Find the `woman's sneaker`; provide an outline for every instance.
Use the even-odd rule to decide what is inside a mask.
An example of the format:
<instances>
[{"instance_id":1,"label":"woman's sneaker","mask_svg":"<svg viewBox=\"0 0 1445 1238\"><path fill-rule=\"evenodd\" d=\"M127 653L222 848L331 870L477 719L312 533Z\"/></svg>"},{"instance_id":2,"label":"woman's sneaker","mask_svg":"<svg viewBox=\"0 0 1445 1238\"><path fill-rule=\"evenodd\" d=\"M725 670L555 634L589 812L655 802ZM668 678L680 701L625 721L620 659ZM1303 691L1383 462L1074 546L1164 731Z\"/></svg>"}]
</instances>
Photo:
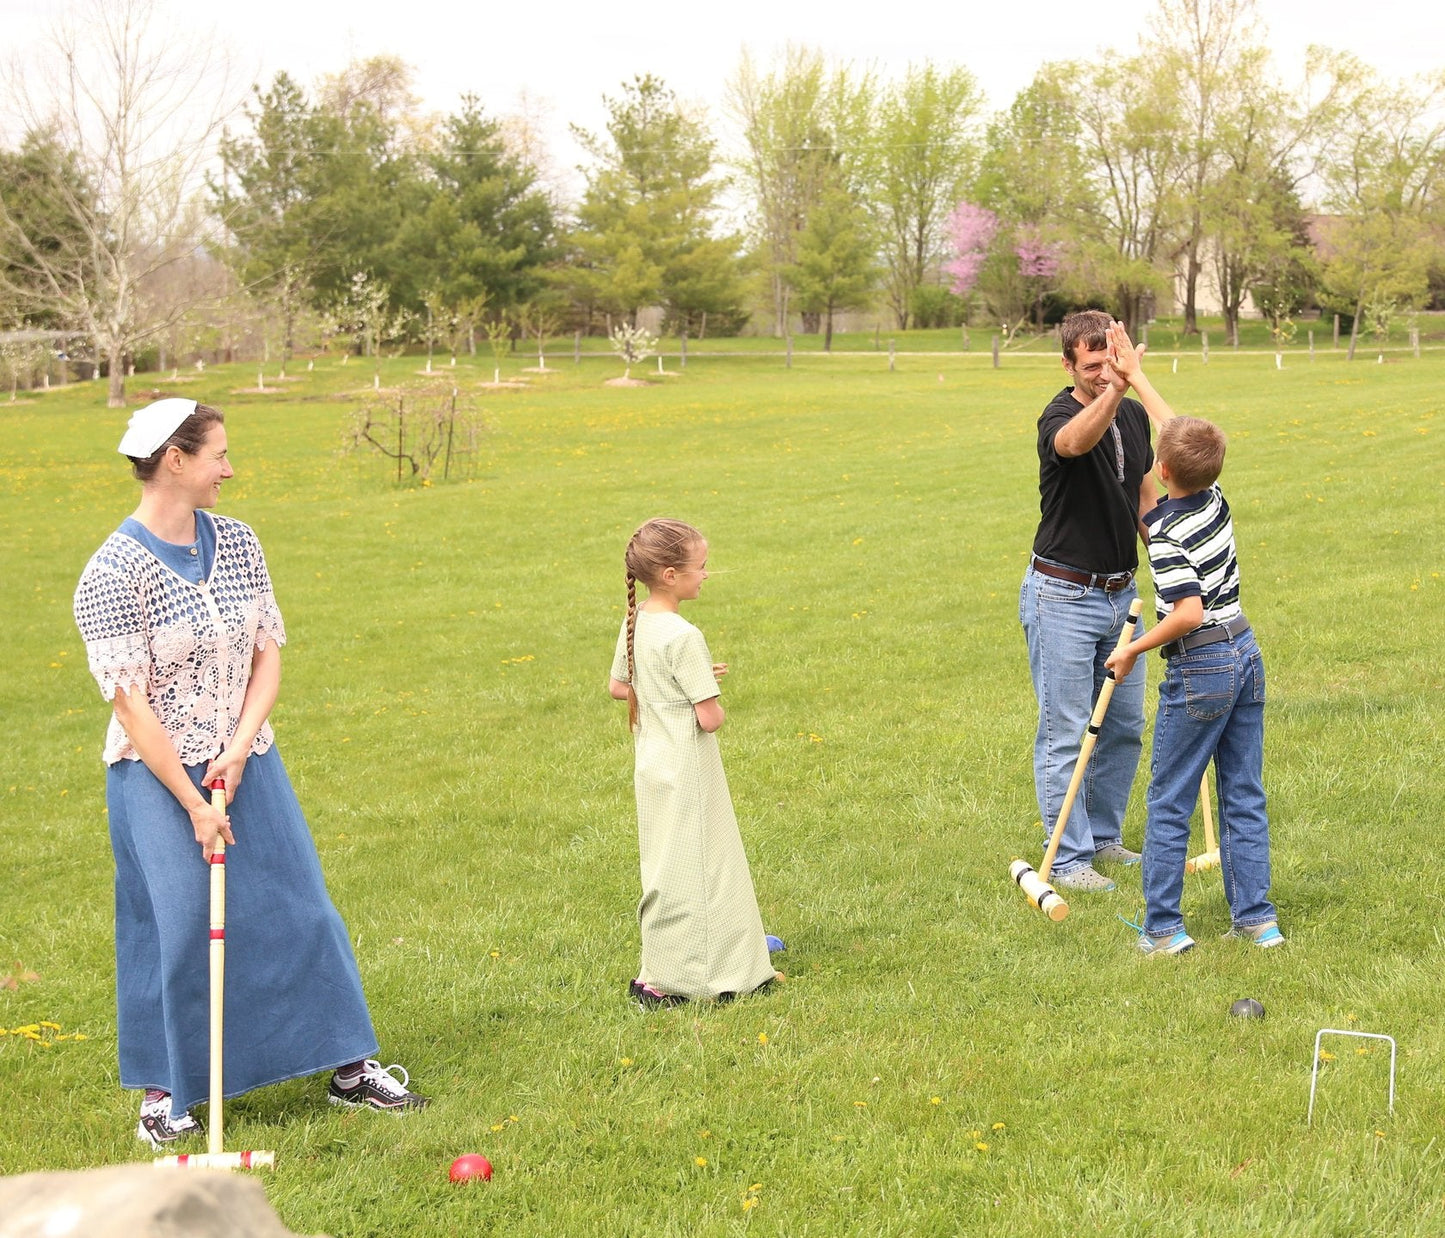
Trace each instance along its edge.
<instances>
[{"instance_id":1,"label":"woman's sneaker","mask_svg":"<svg viewBox=\"0 0 1445 1238\"><path fill-rule=\"evenodd\" d=\"M171 1095L162 1092L157 1099L151 1099L149 1095L142 1102L137 1130L137 1138L149 1143L154 1150L159 1150L181 1138L201 1133L203 1127L186 1111L176 1114L171 1113Z\"/></svg>"},{"instance_id":2,"label":"woman's sneaker","mask_svg":"<svg viewBox=\"0 0 1445 1238\"><path fill-rule=\"evenodd\" d=\"M352 1075L345 1075L340 1070L333 1074L328 1090L328 1098L331 1104L355 1107L366 1106L383 1111L398 1112L422 1108L430 1102L428 1098L409 1091L409 1075L405 1068L396 1064L383 1068L377 1060L365 1060L360 1071ZM392 1071L400 1071L403 1077L398 1081Z\"/></svg>"},{"instance_id":3,"label":"woman's sneaker","mask_svg":"<svg viewBox=\"0 0 1445 1238\"><path fill-rule=\"evenodd\" d=\"M1286 939L1278 927L1277 922L1272 921L1263 924L1246 926L1233 926L1224 936L1228 938L1238 938L1250 941L1259 948L1270 948L1284 944Z\"/></svg>"},{"instance_id":4,"label":"woman's sneaker","mask_svg":"<svg viewBox=\"0 0 1445 1238\"><path fill-rule=\"evenodd\" d=\"M1177 955L1192 949L1196 943L1185 931L1181 930L1171 934L1156 936L1141 932L1138 943L1139 948L1145 955Z\"/></svg>"}]
</instances>

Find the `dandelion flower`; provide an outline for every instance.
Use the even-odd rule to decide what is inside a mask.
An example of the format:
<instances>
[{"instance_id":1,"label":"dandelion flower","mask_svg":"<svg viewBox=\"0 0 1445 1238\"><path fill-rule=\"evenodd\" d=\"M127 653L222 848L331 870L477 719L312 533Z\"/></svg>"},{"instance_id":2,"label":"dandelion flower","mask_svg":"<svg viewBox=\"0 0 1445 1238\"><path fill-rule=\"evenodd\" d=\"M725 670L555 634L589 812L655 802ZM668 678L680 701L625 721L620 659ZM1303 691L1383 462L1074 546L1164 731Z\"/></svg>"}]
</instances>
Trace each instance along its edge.
<instances>
[{"instance_id":1,"label":"dandelion flower","mask_svg":"<svg viewBox=\"0 0 1445 1238\"><path fill-rule=\"evenodd\" d=\"M760 1201L752 1196L742 1198L741 1204L742 1210L745 1212L756 1206Z\"/></svg>"},{"instance_id":2,"label":"dandelion flower","mask_svg":"<svg viewBox=\"0 0 1445 1238\"><path fill-rule=\"evenodd\" d=\"M630 1067L634 1064L634 1060L628 1057L620 1058L620 1065L624 1067Z\"/></svg>"},{"instance_id":3,"label":"dandelion flower","mask_svg":"<svg viewBox=\"0 0 1445 1238\"><path fill-rule=\"evenodd\" d=\"M1004 1122L997 1122L992 1125L992 1131L1001 1131L1006 1128Z\"/></svg>"},{"instance_id":4,"label":"dandelion flower","mask_svg":"<svg viewBox=\"0 0 1445 1238\"><path fill-rule=\"evenodd\" d=\"M757 1038L759 1045L766 1046L769 1042L769 1038L766 1032L759 1032Z\"/></svg>"},{"instance_id":5,"label":"dandelion flower","mask_svg":"<svg viewBox=\"0 0 1445 1238\"><path fill-rule=\"evenodd\" d=\"M1330 1062L1335 1060L1335 1055L1331 1052L1327 1050L1320 1050L1319 1055L1319 1060L1323 1062Z\"/></svg>"},{"instance_id":6,"label":"dandelion flower","mask_svg":"<svg viewBox=\"0 0 1445 1238\"><path fill-rule=\"evenodd\" d=\"M868 1102L859 1100L854 1102L853 1101L854 1107L860 1109L868 1107Z\"/></svg>"},{"instance_id":7,"label":"dandelion flower","mask_svg":"<svg viewBox=\"0 0 1445 1238\"><path fill-rule=\"evenodd\" d=\"M930 1097L929 1103L932 1105L937 1106L941 1104L941 1097L935 1095L935 1096Z\"/></svg>"},{"instance_id":8,"label":"dandelion flower","mask_svg":"<svg viewBox=\"0 0 1445 1238\"><path fill-rule=\"evenodd\" d=\"M989 1149L989 1145L985 1142L979 1141L974 1144L976 1150L981 1153L986 1153Z\"/></svg>"},{"instance_id":9,"label":"dandelion flower","mask_svg":"<svg viewBox=\"0 0 1445 1238\"><path fill-rule=\"evenodd\" d=\"M968 1138L975 1140L981 1139L983 1131L976 1129L968 1131Z\"/></svg>"},{"instance_id":10,"label":"dandelion flower","mask_svg":"<svg viewBox=\"0 0 1445 1238\"><path fill-rule=\"evenodd\" d=\"M494 1123L491 1127L492 1132L499 1132L504 1129L504 1125L501 1123Z\"/></svg>"},{"instance_id":11,"label":"dandelion flower","mask_svg":"<svg viewBox=\"0 0 1445 1238\"><path fill-rule=\"evenodd\" d=\"M754 1183L747 1189L752 1193L757 1193L761 1191L763 1187L763 1183Z\"/></svg>"},{"instance_id":12,"label":"dandelion flower","mask_svg":"<svg viewBox=\"0 0 1445 1238\"><path fill-rule=\"evenodd\" d=\"M1385 1138L1386 1133L1382 1130L1376 1129L1374 1133L1377 1138Z\"/></svg>"},{"instance_id":13,"label":"dandelion flower","mask_svg":"<svg viewBox=\"0 0 1445 1238\"><path fill-rule=\"evenodd\" d=\"M698 1155L694 1160L695 1165L700 1168L706 1168L708 1164L707 1158Z\"/></svg>"}]
</instances>

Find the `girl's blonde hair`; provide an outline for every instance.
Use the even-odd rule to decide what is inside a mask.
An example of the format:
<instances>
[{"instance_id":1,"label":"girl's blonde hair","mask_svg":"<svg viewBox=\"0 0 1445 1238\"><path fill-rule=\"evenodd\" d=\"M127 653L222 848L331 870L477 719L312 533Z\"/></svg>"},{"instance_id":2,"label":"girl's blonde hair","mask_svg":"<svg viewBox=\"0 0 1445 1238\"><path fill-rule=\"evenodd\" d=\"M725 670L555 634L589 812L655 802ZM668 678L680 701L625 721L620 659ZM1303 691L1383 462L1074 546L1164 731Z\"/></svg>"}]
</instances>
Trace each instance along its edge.
<instances>
[{"instance_id":1,"label":"girl's blonde hair","mask_svg":"<svg viewBox=\"0 0 1445 1238\"><path fill-rule=\"evenodd\" d=\"M655 587L665 568L684 569L693 552L705 539L699 530L682 521L666 518L654 518L641 525L630 538L625 554L627 594L626 647L628 683L628 726L635 732L639 725L638 702L634 686L635 674L634 643L637 611L636 584L639 580L650 589Z\"/></svg>"}]
</instances>

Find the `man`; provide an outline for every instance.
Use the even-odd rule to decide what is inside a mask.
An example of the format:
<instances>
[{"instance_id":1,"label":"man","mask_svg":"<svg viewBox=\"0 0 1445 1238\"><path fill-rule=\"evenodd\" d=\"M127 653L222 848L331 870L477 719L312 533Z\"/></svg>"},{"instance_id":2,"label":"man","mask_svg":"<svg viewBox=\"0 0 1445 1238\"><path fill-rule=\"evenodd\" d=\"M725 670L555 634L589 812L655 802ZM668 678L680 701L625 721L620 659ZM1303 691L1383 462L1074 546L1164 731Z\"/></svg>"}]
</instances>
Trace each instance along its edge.
<instances>
[{"instance_id":1,"label":"man","mask_svg":"<svg viewBox=\"0 0 1445 1238\"><path fill-rule=\"evenodd\" d=\"M1046 842L1057 820L1106 667L1136 592L1139 537L1146 537L1140 518L1157 503L1148 417L1138 401L1123 398L1128 385L1109 365L1107 347L1111 317L1100 310L1071 314L1061 326L1063 365L1072 383L1051 400L1038 421L1041 517L1021 589L1020 610L1040 714L1034 753L1036 791ZM1145 684L1142 674L1118 684L1053 866L1051 879L1056 886L1087 891L1111 891L1115 883L1096 869L1095 862L1138 863L1140 856L1122 845L1122 820L1142 748Z\"/></svg>"}]
</instances>

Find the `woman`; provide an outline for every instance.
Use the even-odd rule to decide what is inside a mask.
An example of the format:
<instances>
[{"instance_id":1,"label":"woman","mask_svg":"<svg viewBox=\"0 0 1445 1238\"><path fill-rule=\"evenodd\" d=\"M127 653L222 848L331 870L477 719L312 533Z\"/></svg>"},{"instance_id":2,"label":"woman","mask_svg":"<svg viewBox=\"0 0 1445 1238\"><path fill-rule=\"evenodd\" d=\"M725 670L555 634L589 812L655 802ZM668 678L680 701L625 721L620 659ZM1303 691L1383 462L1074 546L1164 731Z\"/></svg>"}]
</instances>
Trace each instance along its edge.
<instances>
[{"instance_id":1,"label":"woman","mask_svg":"<svg viewBox=\"0 0 1445 1238\"><path fill-rule=\"evenodd\" d=\"M142 485L140 504L90 559L76 590L75 613L93 672L113 710L105 745L109 823L115 859L118 1035L122 1087L145 1089L137 1135L157 1149L201 1128L187 1111L208 1093L209 859L219 837L228 846L225 1080L229 1097L275 1082L332 1069L331 1102L401 1111L427 1103L374 1059L376 1041L346 929L327 896L314 846L266 722L277 695L284 630L259 543L249 526L208 512L232 473L221 412L173 397L134 413L119 446ZM213 809L207 790L215 779L225 782L227 812Z\"/></svg>"}]
</instances>

